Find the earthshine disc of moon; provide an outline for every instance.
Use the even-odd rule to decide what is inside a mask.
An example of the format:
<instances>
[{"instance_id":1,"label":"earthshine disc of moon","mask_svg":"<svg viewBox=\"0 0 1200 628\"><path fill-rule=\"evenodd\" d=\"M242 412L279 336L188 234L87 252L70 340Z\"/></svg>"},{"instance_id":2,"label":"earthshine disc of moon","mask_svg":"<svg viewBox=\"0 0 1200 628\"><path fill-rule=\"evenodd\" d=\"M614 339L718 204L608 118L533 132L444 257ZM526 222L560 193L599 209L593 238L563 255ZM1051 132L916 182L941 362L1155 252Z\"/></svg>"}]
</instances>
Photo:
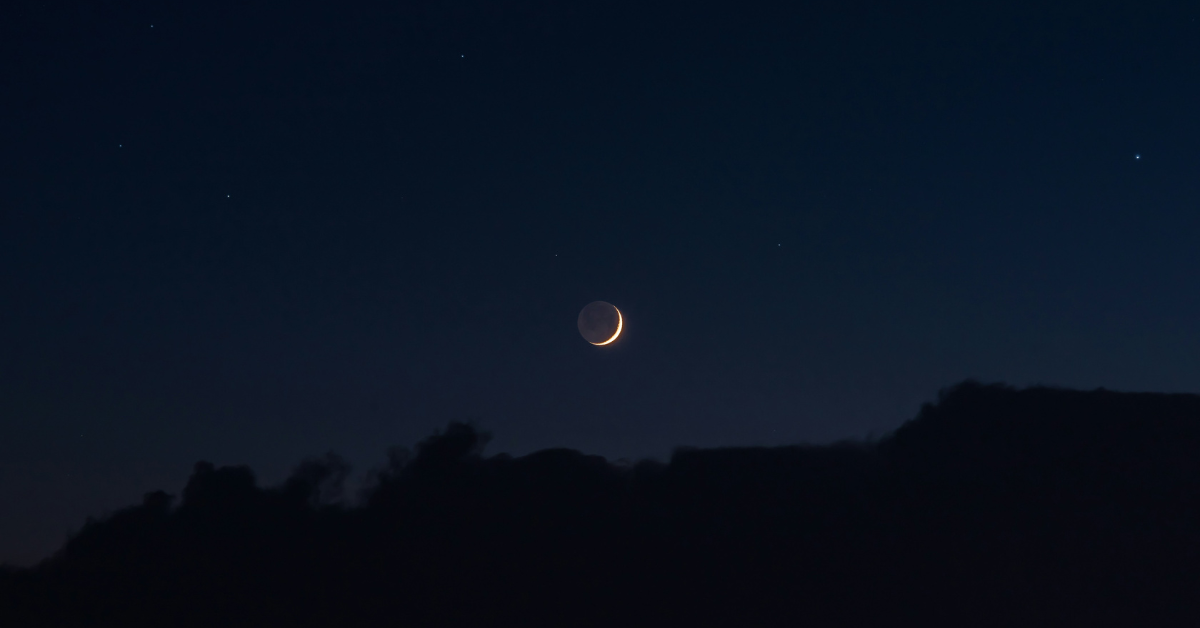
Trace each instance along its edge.
<instances>
[{"instance_id":1,"label":"earthshine disc of moon","mask_svg":"<svg viewBox=\"0 0 1200 628\"><path fill-rule=\"evenodd\" d=\"M623 326L623 318L619 310L611 304L603 301L596 301L589 304L582 309L578 317L578 328L583 338L593 345L600 346L607 345L615 341L621 333Z\"/></svg>"}]
</instances>

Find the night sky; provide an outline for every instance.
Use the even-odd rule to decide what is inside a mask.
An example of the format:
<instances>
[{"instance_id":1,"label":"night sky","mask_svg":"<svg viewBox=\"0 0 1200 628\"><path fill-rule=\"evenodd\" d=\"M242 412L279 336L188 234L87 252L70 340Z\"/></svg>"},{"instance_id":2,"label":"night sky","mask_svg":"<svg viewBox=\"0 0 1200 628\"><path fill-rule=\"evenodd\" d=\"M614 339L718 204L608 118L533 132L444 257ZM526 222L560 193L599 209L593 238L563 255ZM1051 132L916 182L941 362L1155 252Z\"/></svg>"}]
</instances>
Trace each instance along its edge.
<instances>
[{"instance_id":1,"label":"night sky","mask_svg":"<svg viewBox=\"0 0 1200 628\"><path fill-rule=\"evenodd\" d=\"M1200 393L1200 14L1197 3L825 3L497 2L441 0L377 4L324 2L22 2L0 12L0 561L28 564L53 550L87 518L133 502L154 488L178 492L198 459L250 465L264 483L278 482L303 457L337 451L363 471L382 463L389 445L410 445L453 420L471 420L494 434L490 454L563 446L613 458L667 457L675 446L769 445L869 437L892 431L942 388L961 380ZM575 327L580 308L600 299L621 308L624 332L610 347L590 346Z\"/></svg>"}]
</instances>

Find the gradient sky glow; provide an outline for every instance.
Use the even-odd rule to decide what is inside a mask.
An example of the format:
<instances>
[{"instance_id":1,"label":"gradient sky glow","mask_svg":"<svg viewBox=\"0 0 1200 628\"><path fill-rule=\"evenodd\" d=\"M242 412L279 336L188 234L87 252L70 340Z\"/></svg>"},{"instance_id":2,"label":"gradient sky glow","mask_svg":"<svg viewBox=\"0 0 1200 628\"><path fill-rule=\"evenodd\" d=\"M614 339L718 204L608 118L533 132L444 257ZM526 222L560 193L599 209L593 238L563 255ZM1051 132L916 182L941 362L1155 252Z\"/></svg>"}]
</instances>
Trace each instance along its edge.
<instances>
[{"instance_id":1,"label":"gradient sky glow","mask_svg":"<svg viewBox=\"0 0 1200 628\"><path fill-rule=\"evenodd\" d=\"M334 449L363 470L381 462L389 444L409 445L452 420L472 419L495 434L490 453L566 446L615 458L668 455L672 447L823 442L892 430L945 386L964 379L1200 393L1200 11L1195 3L924 3L912 7L836 2L762 5L636 2L545 4L448 0L395 3L24 3L0 20L0 286L0 503L24 505L0 517L0 561L29 562L51 551L86 518L135 501L152 488L178 492L196 460L251 464L264 482L278 481L300 458ZM601 352L580 339L575 315L595 299L620 306L625 323L620 342Z\"/></svg>"}]
</instances>

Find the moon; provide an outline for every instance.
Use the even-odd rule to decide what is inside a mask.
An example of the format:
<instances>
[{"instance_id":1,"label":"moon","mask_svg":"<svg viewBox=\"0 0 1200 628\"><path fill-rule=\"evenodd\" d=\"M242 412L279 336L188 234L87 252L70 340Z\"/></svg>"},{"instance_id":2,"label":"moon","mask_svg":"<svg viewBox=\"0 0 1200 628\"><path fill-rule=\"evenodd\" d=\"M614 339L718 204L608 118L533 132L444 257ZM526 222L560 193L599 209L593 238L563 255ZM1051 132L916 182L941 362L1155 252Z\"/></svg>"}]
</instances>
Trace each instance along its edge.
<instances>
[{"instance_id":1,"label":"moon","mask_svg":"<svg viewBox=\"0 0 1200 628\"><path fill-rule=\"evenodd\" d=\"M615 341L621 333L623 326L623 317L618 309L611 304L603 301L596 301L589 304L582 309L578 317L578 329L585 340L594 345L599 346L607 345Z\"/></svg>"}]
</instances>

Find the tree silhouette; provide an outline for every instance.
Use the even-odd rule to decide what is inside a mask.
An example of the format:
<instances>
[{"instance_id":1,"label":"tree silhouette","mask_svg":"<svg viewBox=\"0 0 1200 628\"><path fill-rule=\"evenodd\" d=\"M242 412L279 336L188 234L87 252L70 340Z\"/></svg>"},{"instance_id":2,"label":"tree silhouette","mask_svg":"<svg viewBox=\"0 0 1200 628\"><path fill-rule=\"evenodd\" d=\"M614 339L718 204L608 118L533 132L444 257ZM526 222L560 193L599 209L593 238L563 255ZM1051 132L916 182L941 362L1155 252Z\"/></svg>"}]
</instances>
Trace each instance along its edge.
<instances>
[{"instance_id":1,"label":"tree silhouette","mask_svg":"<svg viewBox=\"0 0 1200 628\"><path fill-rule=\"evenodd\" d=\"M102 520L89 520L54 557L31 569L0 571L0 623L13 626L486 625L560 626L667 625L874 625L918 622L927 625L1161 625L1200 614L1200 396L1015 388L966 382L946 390L913 419L877 442L767 448L679 449L666 464L649 460L626 466L562 448L519 457L483 455L489 436L458 422L407 451L395 448L354 505L345 501L346 463L332 454L304 461L280 487L259 488L250 469L198 463L178 502L161 491Z\"/></svg>"}]
</instances>

